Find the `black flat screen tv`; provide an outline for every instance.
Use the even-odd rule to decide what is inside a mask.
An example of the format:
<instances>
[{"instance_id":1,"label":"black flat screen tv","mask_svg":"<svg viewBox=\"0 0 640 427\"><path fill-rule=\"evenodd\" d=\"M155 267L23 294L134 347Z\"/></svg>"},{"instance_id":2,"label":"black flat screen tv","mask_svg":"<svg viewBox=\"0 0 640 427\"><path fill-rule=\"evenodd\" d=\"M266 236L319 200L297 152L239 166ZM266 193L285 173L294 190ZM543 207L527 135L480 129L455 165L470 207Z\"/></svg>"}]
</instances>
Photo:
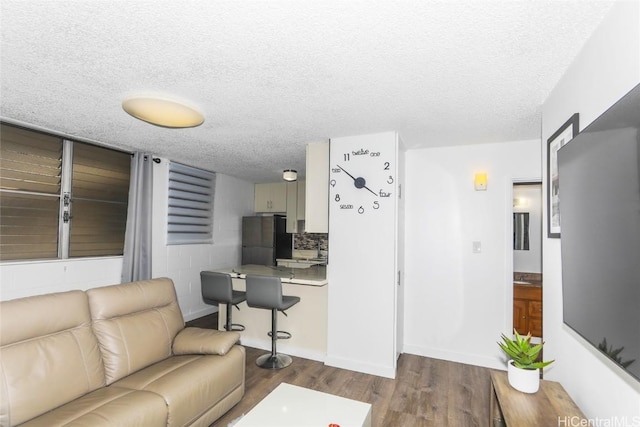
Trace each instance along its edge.
<instances>
[{"instance_id":1,"label":"black flat screen tv","mask_svg":"<svg viewBox=\"0 0 640 427\"><path fill-rule=\"evenodd\" d=\"M634 378L640 382L640 85L638 85L558 151L558 167L560 207L563 309L563 322Z\"/></svg>"}]
</instances>

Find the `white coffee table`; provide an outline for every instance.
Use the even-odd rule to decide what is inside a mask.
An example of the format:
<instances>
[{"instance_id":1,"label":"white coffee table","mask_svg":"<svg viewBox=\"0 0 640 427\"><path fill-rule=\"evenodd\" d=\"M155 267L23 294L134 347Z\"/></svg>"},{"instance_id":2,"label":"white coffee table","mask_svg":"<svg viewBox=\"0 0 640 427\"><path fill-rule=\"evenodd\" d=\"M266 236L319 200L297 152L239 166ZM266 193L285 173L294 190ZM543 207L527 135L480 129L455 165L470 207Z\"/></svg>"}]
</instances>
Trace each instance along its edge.
<instances>
[{"instance_id":1,"label":"white coffee table","mask_svg":"<svg viewBox=\"0 0 640 427\"><path fill-rule=\"evenodd\" d=\"M371 427L371 404L353 400L285 383L281 383L249 412L236 423L233 427L329 427L332 423L342 427Z\"/></svg>"}]
</instances>

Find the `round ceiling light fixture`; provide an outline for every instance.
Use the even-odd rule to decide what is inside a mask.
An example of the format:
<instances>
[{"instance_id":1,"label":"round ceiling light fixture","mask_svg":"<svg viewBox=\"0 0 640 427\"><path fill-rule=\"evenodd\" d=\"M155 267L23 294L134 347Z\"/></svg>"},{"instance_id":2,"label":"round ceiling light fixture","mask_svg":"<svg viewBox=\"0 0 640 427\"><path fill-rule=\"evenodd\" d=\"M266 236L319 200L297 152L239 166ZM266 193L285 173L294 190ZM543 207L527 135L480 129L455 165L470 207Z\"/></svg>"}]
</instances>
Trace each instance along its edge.
<instances>
[{"instance_id":1,"label":"round ceiling light fixture","mask_svg":"<svg viewBox=\"0 0 640 427\"><path fill-rule=\"evenodd\" d=\"M292 182L297 180L297 171L292 169L287 169L283 171L283 179L286 181Z\"/></svg>"},{"instance_id":2,"label":"round ceiling light fixture","mask_svg":"<svg viewBox=\"0 0 640 427\"><path fill-rule=\"evenodd\" d=\"M195 127L200 125L204 122L204 118L202 114L196 110L182 103L164 98L149 96L133 96L125 99L122 103L122 107L127 113L136 118L149 123L159 126L171 128L182 128Z\"/></svg>"}]
</instances>

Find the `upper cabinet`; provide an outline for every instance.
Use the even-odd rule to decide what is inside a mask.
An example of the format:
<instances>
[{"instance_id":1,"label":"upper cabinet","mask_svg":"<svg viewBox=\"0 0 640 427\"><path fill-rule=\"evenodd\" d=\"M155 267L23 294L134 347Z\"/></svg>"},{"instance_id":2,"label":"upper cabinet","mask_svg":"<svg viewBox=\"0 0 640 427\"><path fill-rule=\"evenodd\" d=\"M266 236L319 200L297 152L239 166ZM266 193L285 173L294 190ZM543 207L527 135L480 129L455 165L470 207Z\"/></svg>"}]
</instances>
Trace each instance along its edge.
<instances>
[{"instance_id":1,"label":"upper cabinet","mask_svg":"<svg viewBox=\"0 0 640 427\"><path fill-rule=\"evenodd\" d=\"M328 215L329 207L328 203L329 185L329 142L322 143L311 143L307 145L306 152L306 178L305 221L305 231L311 233L328 233Z\"/></svg>"},{"instance_id":2,"label":"upper cabinet","mask_svg":"<svg viewBox=\"0 0 640 427\"><path fill-rule=\"evenodd\" d=\"M306 181L266 183L255 184L255 213L287 213L287 233L328 233L328 215L329 207L328 203L329 183L329 142L309 143L306 148Z\"/></svg>"},{"instance_id":3,"label":"upper cabinet","mask_svg":"<svg viewBox=\"0 0 640 427\"><path fill-rule=\"evenodd\" d=\"M305 221L305 214L306 192L306 181L298 181L297 192L297 221ZM301 232L305 230L300 230Z\"/></svg>"},{"instance_id":4,"label":"upper cabinet","mask_svg":"<svg viewBox=\"0 0 640 427\"><path fill-rule=\"evenodd\" d=\"M287 211L287 183L283 182L278 182L276 183L263 183L255 184L255 213L283 213Z\"/></svg>"},{"instance_id":5,"label":"upper cabinet","mask_svg":"<svg viewBox=\"0 0 640 427\"><path fill-rule=\"evenodd\" d=\"M286 231L289 233L299 233L304 232L303 223L299 222L304 219L305 181L295 181L286 183L287 193L287 199L286 203L287 207L286 212Z\"/></svg>"}]
</instances>

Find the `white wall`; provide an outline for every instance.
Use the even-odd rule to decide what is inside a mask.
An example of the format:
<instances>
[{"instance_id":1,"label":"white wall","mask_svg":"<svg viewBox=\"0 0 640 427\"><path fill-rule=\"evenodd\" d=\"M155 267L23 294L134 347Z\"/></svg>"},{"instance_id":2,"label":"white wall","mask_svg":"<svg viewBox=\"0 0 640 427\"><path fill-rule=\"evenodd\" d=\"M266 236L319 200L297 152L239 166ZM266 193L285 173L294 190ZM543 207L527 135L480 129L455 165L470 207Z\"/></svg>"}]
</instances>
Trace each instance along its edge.
<instances>
[{"instance_id":1,"label":"white wall","mask_svg":"<svg viewBox=\"0 0 640 427\"><path fill-rule=\"evenodd\" d=\"M401 241L397 234L401 221L397 216L399 175L398 177L399 138L396 132L383 133L336 138L331 140L330 151L330 179L335 181L330 190L329 219L329 263L327 268L328 288L327 353L325 364L342 368L391 378L395 378L397 357L396 350L397 340L396 301L398 269L398 253L395 246ZM389 193L391 197L375 199L371 194L353 187L353 178L333 165L343 165L355 176L365 176L369 188ZM343 163L345 153L351 153L360 150L367 153L379 153L378 157L352 155L347 165ZM390 169L386 171L382 169L383 161L390 161ZM363 214L357 213L358 206L363 206ZM341 208L345 205L352 205L353 209ZM373 209L373 203L379 203L379 208ZM333 201L339 196L340 203ZM389 176L394 179L389 183Z\"/></svg>"},{"instance_id":2,"label":"white wall","mask_svg":"<svg viewBox=\"0 0 640 427\"><path fill-rule=\"evenodd\" d=\"M166 246L168 162L163 158L160 164L154 164L153 262L152 277L169 277L174 281L181 309L186 321L217 311L215 307L206 305L200 299L200 270L239 265L241 260L241 217L254 214L254 184L249 182L217 173L214 209L214 243L207 245L192 245ZM95 287L121 283L122 257L107 257L70 260L62 260L3 263L0 267L0 299L5 300L34 295L76 289L84 290Z\"/></svg>"},{"instance_id":3,"label":"white wall","mask_svg":"<svg viewBox=\"0 0 640 427\"><path fill-rule=\"evenodd\" d=\"M640 82L640 2L626 2L616 4L597 30L586 44L544 104L542 135L544 142L575 112L580 113L580 130L584 128ZM556 358L556 362L546 370L548 379L560 381L586 415L591 418L619 419L626 417L629 423L640 420L640 383L631 379L562 323L561 240L545 238L543 240L543 267L544 283L543 290L544 312L545 358ZM545 142L542 160L546 172L546 146ZM546 237L546 219L543 232ZM546 213L546 200L543 208Z\"/></svg>"},{"instance_id":4,"label":"white wall","mask_svg":"<svg viewBox=\"0 0 640 427\"><path fill-rule=\"evenodd\" d=\"M540 140L436 148L406 151L406 207L404 352L483 366L505 369L505 364L496 342L502 332L507 333L512 328L512 189L514 181L533 181L541 179ZM475 172L486 172L488 176L488 190L474 192L473 177ZM475 240L481 242L481 254L472 254L472 244Z\"/></svg>"},{"instance_id":5,"label":"white wall","mask_svg":"<svg viewBox=\"0 0 640 427\"><path fill-rule=\"evenodd\" d=\"M12 262L5 262L0 265L0 300L6 300L47 293L60 292L77 289L84 290L95 287L121 283L122 257L107 257L105 258L85 258L77 260L63 260Z\"/></svg>"},{"instance_id":6,"label":"white wall","mask_svg":"<svg viewBox=\"0 0 640 427\"><path fill-rule=\"evenodd\" d=\"M533 185L518 185L514 186L514 199L519 198L526 201L526 206L512 208L514 212L525 212L529 213L529 250L513 250L513 271L519 272L542 273L542 187L540 183Z\"/></svg>"},{"instance_id":7,"label":"white wall","mask_svg":"<svg viewBox=\"0 0 640 427\"><path fill-rule=\"evenodd\" d=\"M167 223L168 171L168 161L164 160L154 169L153 232L154 236L152 252L153 262L152 277L170 277L174 282L179 302L185 320L191 320L214 312L218 309L203 303L200 290L200 271L239 265L241 261L241 234L242 216L254 214L254 183L216 173L216 184L214 208L214 223L213 244L166 246Z\"/></svg>"}]
</instances>

